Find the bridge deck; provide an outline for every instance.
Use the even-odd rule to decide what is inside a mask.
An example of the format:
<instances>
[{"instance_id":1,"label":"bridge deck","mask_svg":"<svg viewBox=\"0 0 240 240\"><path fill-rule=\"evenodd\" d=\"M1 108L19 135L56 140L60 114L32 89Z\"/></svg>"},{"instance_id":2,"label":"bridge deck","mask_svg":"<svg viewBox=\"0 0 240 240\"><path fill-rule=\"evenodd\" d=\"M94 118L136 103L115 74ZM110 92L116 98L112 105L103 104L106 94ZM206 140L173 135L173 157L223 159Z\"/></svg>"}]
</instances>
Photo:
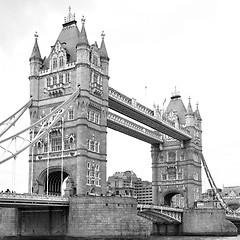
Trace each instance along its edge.
<instances>
[{"instance_id":1,"label":"bridge deck","mask_svg":"<svg viewBox=\"0 0 240 240\"><path fill-rule=\"evenodd\" d=\"M15 208L22 207L20 208L39 207L65 207L69 206L69 198L57 196L36 195L24 194L18 194L4 193L0 193L0 207L11 208Z\"/></svg>"},{"instance_id":2,"label":"bridge deck","mask_svg":"<svg viewBox=\"0 0 240 240\"><path fill-rule=\"evenodd\" d=\"M162 224L164 223L177 224L181 223L182 221L182 217L183 209L169 207L154 205L144 205L138 204L137 209L138 207L138 215L148 219L154 222Z\"/></svg>"}]
</instances>

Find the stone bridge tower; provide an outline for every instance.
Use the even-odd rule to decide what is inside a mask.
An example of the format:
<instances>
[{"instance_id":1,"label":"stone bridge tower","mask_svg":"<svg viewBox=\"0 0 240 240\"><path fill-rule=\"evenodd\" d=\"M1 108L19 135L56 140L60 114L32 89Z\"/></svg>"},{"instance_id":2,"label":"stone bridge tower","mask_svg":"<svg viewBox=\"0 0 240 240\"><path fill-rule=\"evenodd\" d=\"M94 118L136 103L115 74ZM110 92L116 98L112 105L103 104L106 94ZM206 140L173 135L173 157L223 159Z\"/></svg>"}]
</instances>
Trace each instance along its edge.
<instances>
[{"instance_id":1,"label":"stone bridge tower","mask_svg":"<svg viewBox=\"0 0 240 240\"><path fill-rule=\"evenodd\" d=\"M107 124L108 94L108 82L109 78L108 73L109 60L104 41L104 33L102 33L102 41L99 48L97 42L91 45L89 44L85 28L85 20L83 16L82 21L81 31L78 30L76 18L69 7L69 12L66 18L62 29L47 58L42 58L40 52L38 45L38 37L35 33L35 42L30 59L30 94L33 99L33 103L30 109L30 114L31 124L50 113L53 109L70 97L73 92L80 86L81 90L80 96L71 105L67 113L57 125L30 150L29 159L29 192L56 194L61 194L64 179L67 181L65 194L86 194L91 193L104 194L106 190L106 146Z\"/></svg>"},{"instance_id":2,"label":"stone bridge tower","mask_svg":"<svg viewBox=\"0 0 240 240\"><path fill-rule=\"evenodd\" d=\"M185 107L182 101L179 93L175 90L167 107L162 117L168 119L175 123L175 127L184 126L189 132L192 137L190 141L181 142L177 140L165 136L163 144L151 145L152 163L153 204L162 205L173 205L181 207L193 207L195 201L201 198L202 188L201 163L200 154L202 150L202 139L201 122L202 120L198 108L198 104L195 111L192 110L190 99L190 97L187 109Z\"/></svg>"}]
</instances>

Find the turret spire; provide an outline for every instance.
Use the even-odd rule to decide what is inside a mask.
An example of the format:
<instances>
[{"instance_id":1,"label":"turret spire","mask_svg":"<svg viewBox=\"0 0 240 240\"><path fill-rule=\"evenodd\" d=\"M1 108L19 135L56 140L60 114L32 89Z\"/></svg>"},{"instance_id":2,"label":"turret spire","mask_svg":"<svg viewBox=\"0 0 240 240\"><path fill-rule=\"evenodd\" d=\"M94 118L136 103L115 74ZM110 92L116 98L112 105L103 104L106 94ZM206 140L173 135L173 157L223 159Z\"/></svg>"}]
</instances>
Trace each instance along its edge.
<instances>
[{"instance_id":1,"label":"turret spire","mask_svg":"<svg viewBox=\"0 0 240 240\"><path fill-rule=\"evenodd\" d=\"M30 61L34 59L37 59L42 60L39 48L37 38L38 40L38 36L37 32L35 32L34 37L35 37L35 41L31 56L29 60Z\"/></svg>"},{"instance_id":2,"label":"turret spire","mask_svg":"<svg viewBox=\"0 0 240 240\"><path fill-rule=\"evenodd\" d=\"M100 48L100 54L101 58L105 58L105 59L109 60L109 59L106 48L104 40L105 36L105 34L103 30L101 35L102 39L102 40Z\"/></svg>"},{"instance_id":3,"label":"turret spire","mask_svg":"<svg viewBox=\"0 0 240 240\"><path fill-rule=\"evenodd\" d=\"M186 115L193 115L193 112L191 104L191 99L189 95L189 101L187 109Z\"/></svg>"},{"instance_id":4,"label":"turret spire","mask_svg":"<svg viewBox=\"0 0 240 240\"><path fill-rule=\"evenodd\" d=\"M195 115L197 118L197 119L201 121L202 120L201 117L198 106L199 106L199 105L197 101L196 108Z\"/></svg>"},{"instance_id":5,"label":"turret spire","mask_svg":"<svg viewBox=\"0 0 240 240\"><path fill-rule=\"evenodd\" d=\"M86 32L85 27L85 22L86 20L84 16L83 15L81 20L82 24L82 27L79 38L79 43L77 44L85 44L89 46L89 42L88 41Z\"/></svg>"}]
</instances>

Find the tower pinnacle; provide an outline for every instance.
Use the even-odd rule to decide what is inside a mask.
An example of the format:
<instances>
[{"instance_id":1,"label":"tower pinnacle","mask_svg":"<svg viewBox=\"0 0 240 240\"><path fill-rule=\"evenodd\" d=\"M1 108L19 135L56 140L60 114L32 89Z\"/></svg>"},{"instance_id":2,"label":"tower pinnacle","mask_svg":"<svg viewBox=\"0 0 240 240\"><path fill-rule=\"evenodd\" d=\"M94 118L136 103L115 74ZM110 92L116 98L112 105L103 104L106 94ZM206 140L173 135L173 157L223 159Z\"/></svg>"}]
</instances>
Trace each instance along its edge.
<instances>
[{"instance_id":1,"label":"tower pinnacle","mask_svg":"<svg viewBox=\"0 0 240 240\"><path fill-rule=\"evenodd\" d=\"M37 30L34 35L35 39L35 41L31 56L29 60L31 61L33 59L37 59L42 60L38 44L38 37Z\"/></svg>"},{"instance_id":2,"label":"tower pinnacle","mask_svg":"<svg viewBox=\"0 0 240 240\"><path fill-rule=\"evenodd\" d=\"M86 32L85 27L85 22L86 20L84 16L83 15L81 20L82 24L82 27L79 38L79 43L77 44L84 44L88 46L89 46L89 42L88 41Z\"/></svg>"},{"instance_id":3,"label":"tower pinnacle","mask_svg":"<svg viewBox=\"0 0 240 240\"><path fill-rule=\"evenodd\" d=\"M35 39L39 38L38 37L38 35L37 30L34 35Z\"/></svg>"},{"instance_id":4,"label":"tower pinnacle","mask_svg":"<svg viewBox=\"0 0 240 240\"><path fill-rule=\"evenodd\" d=\"M191 99L189 95L189 101L187 109L186 115L193 115L193 112L191 104Z\"/></svg>"},{"instance_id":5,"label":"tower pinnacle","mask_svg":"<svg viewBox=\"0 0 240 240\"><path fill-rule=\"evenodd\" d=\"M104 40L105 36L105 34L103 30L101 36L102 36L102 40Z\"/></svg>"},{"instance_id":6,"label":"tower pinnacle","mask_svg":"<svg viewBox=\"0 0 240 240\"><path fill-rule=\"evenodd\" d=\"M109 59L106 48L104 40L105 36L105 34L103 30L101 34L102 40L100 48L100 54L101 58L105 58L105 59L109 60Z\"/></svg>"},{"instance_id":7,"label":"tower pinnacle","mask_svg":"<svg viewBox=\"0 0 240 240\"><path fill-rule=\"evenodd\" d=\"M175 85L175 90L173 93L172 91L172 95L171 99L176 99L182 97L180 95L180 91L177 91L177 90Z\"/></svg>"},{"instance_id":8,"label":"tower pinnacle","mask_svg":"<svg viewBox=\"0 0 240 240\"><path fill-rule=\"evenodd\" d=\"M64 27L68 26L72 24L76 24L77 22L75 19L75 13L71 13L71 6L69 6L69 11L67 16L65 17L64 18L64 22L63 27Z\"/></svg>"},{"instance_id":9,"label":"tower pinnacle","mask_svg":"<svg viewBox=\"0 0 240 240\"><path fill-rule=\"evenodd\" d=\"M199 104L197 101L195 114L197 118L197 119L201 121L202 120L201 117L198 106L199 106Z\"/></svg>"},{"instance_id":10,"label":"tower pinnacle","mask_svg":"<svg viewBox=\"0 0 240 240\"><path fill-rule=\"evenodd\" d=\"M67 23L73 21L75 21L75 12L73 15L71 12L71 6L69 6L69 11L67 17L64 18L64 22Z\"/></svg>"},{"instance_id":11,"label":"tower pinnacle","mask_svg":"<svg viewBox=\"0 0 240 240\"><path fill-rule=\"evenodd\" d=\"M81 21L84 26L86 20L83 14Z\"/></svg>"}]
</instances>

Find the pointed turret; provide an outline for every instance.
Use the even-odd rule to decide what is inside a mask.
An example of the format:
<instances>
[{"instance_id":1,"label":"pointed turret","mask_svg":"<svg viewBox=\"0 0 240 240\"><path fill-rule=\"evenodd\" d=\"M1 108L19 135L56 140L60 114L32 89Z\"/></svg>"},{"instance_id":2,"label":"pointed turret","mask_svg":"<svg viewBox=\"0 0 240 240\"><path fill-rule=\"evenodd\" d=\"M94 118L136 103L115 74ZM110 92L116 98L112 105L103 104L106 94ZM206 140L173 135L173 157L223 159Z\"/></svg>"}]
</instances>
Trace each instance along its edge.
<instances>
[{"instance_id":1,"label":"pointed turret","mask_svg":"<svg viewBox=\"0 0 240 240\"><path fill-rule=\"evenodd\" d=\"M85 19L83 15L82 20L82 28L79 36L79 40L78 45L84 45L84 44L88 46L89 46L89 42L88 41L86 32L85 27Z\"/></svg>"},{"instance_id":2,"label":"pointed turret","mask_svg":"<svg viewBox=\"0 0 240 240\"><path fill-rule=\"evenodd\" d=\"M34 59L37 59L42 60L39 48L37 38L38 40L38 36L37 32L35 32L34 37L35 37L35 41L31 56L29 60L30 61Z\"/></svg>"},{"instance_id":3,"label":"pointed turret","mask_svg":"<svg viewBox=\"0 0 240 240\"><path fill-rule=\"evenodd\" d=\"M191 99L189 96L189 101L187 109L186 115L193 115L193 112L191 104Z\"/></svg>"},{"instance_id":4,"label":"pointed turret","mask_svg":"<svg viewBox=\"0 0 240 240\"><path fill-rule=\"evenodd\" d=\"M89 62L90 46L87 37L86 31L85 28L85 20L84 15L81 20L82 22L82 27L81 31L79 35L79 39L77 45L77 63L85 63L89 64Z\"/></svg>"},{"instance_id":5,"label":"pointed turret","mask_svg":"<svg viewBox=\"0 0 240 240\"><path fill-rule=\"evenodd\" d=\"M106 48L104 39L105 37L104 31L102 31L101 38L102 36L102 40L101 45L99 50L100 54L100 59L103 70L105 75L108 75L109 67L109 59Z\"/></svg>"},{"instance_id":6,"label":"pointed turret","mask_svg":"<svg viewBox=\"0 0 240 240\"><path fill-rule=\"evenodd\" d=\"M191 104L191 99L189 96L189 101L186 114L185 113L186 122L186 126L193 126L194 124L194 115Z\"/></svg>"},{"instance_id":7,"label":"pointed turret","mask_svg":"<svg viewBox=\"0 0 240 240\"><path fill-rule=\"evenodd\" d=\"M35 37L35 41L31 56L29 59L30 63L30 76L37 75L38 75L39 71L42 66L42 60L39 48L37 38L38 40L38 36L37 32L35 32L34 37Z\"/></svg>"},{"instance_id":8,"label":"pointed turret","mask_svg":"<svg viewBox=\"0 0 240 240\"><path fill-rule=\"evenodd\" d=\"M199 105L198 102L196 105L196 109L194 113L196 117L199 121L203 121L202 120L199 110L198 105Z\"/></svg>"},{"instance_id":9,"label":"pointed turret","mask_svg":"<svg viewBox=\"0 0 240 240\"><path fill-rule=\"evenodd\" d=\"M108 62L109 60L109 59L106 48L104 39L105 35L103 31L101 35L102 36L102 40L100 48L100 57L106 59Z\"/></svg>"}]
</instances>

